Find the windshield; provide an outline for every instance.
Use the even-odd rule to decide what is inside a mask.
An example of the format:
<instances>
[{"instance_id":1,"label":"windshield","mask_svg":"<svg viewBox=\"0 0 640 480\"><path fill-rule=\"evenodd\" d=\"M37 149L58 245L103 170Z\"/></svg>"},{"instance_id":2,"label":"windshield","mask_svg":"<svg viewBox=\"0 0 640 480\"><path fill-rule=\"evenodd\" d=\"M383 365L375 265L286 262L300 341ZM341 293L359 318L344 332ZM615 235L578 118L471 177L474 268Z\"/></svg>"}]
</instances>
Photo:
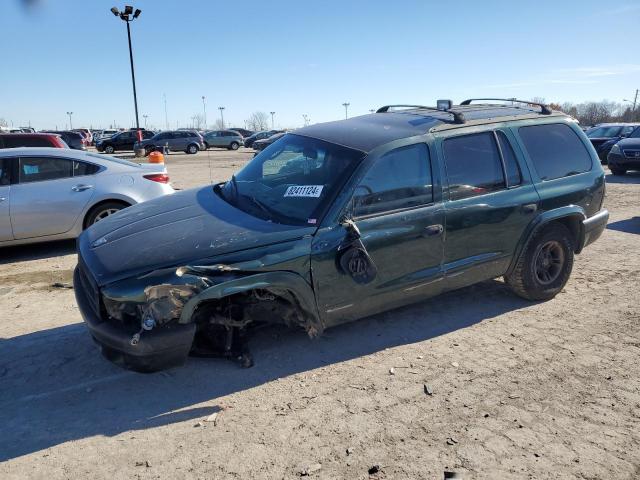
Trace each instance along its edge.
<instances>
[{"instance_id":1,"label":"windshield","mask_svg":"<svg viewBox=\"0 0 640 480\"><path fill-rule=\"evenodd\" d=\"M640 138L640 127L637 127L630 133L629 138Z\"/></svg>"},{"instance_id":2,"label":"windshield","mask_svg":"<svg viewBox=\"0 0 640 480\"><path fill-rule=\"evenodd\" d=\"M364 156L362 152L315 139L295 135L287 134L261 152L235 176L221 188L222 196L231 204L255 216L279 223L298 225L312 225L318 223L336 192L340 189Z\"/></svg>"}]
</instances>

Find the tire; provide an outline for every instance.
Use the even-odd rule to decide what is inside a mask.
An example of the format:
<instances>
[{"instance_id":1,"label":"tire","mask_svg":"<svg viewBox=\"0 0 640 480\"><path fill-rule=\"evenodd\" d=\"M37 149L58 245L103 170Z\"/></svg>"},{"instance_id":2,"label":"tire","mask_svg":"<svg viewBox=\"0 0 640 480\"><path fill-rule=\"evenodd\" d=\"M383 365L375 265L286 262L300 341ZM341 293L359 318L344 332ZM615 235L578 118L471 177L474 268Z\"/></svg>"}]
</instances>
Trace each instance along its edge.
<instances>
[{"instance_id":1,"label":"tire","mask_svg":"<svg viewBox=\"0 0 640 480\"><path fill-rule=\"evenodd\" d=\"M154 146L148 146L148 145L144 147L144 153L145 157L149 156L149 154L156 150Z\"/></svg>"},{"instance_id":2,"label":"tire","mask_svg":"<svg viewBox=\"0 0 640 480\"><path fill-rule=\"evenodd\" d=\"M108 154L113 154L115 152L115 148L111 145L108 145L104 147L104 152Z\"/></svg>"},{"instance_id":3,"label":"tire","mask_svg":"<svg viewBox=\"0 0 640 480\"><path fill-rule=\"evenodd\" d=\"M563 224L554 223L534 234L528 241L512 273L504 278L516 295L529 300L549 300L553 298L563 289L571 274L574 258L574 248L572 234Z\"/></svg>"},{"instance_id":4,"label":"tire","mask_svg":"<svg viewBox=\"0 0 640 480\"><path fill-rule=\"evenodd\" d=\"M229 147L230 150L238 150L239 146L239 143L234 141L233 143L232 141Z\"/></svg>"},{"instance_id":5,"label":"tire","mask_svg":"<svg viewBox=\"0 0 640 480\"><path fill-rule=\"evenodd\" d=\"M85 219L84 226L85 229L89 227L103 219L125 208L130 205L121 202L113 201L109 201L100 204L91 209L87 215Z\"/></svg>"},{"instance_id":6,"label":"tire","mask_svg":"<svg viewBox=\"0 0 640 480\"><path fill-rule=\"evenodd\" d=\"M199 150L198 146L194 144L192 144L187 147L186 152L188 154L196 154Z\"/></svg>"},{"instance_id":7,"label":"tire","mask_svg":"<svg viewBox=\"0 0 640 480\"><path fill-rule=\"evenodd\" d=\"M612 174L615 175L624 175L627 173L627 169L613 166L610 165L609 168Z\"/></svg>"}]
</instances>

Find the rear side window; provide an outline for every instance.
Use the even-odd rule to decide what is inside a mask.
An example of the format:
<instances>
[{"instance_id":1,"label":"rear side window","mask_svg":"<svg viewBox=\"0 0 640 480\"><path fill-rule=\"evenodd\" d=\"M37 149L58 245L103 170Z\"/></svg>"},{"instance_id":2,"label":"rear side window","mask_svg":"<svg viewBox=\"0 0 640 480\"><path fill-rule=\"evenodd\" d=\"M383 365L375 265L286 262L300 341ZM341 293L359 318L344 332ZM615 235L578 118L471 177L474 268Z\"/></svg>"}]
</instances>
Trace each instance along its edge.
<instances>
[{"instance_id":1,"label":"rear side window","mask_svg":"<svg viewBox=\"0 0 640 480\"><path fill-rule=\"evenodd\" d=\"M592 159L587 149L573 129L566 124L548 124L544 125L537 125L519 128L519 134L539 176L543 180L550 180L569 176L589 171L592 166Z\"/></svg>"},{"instance_id":2,"label":"rear side window","mask_svg":"<svg viewBox=\"0 0 640 480\"><path fill-rule=\"evenodd\" d=\"M429 153L425 144L416 144L391 151L380 158L372 165L356 188L354 196L354 215L359 216L429 204L433 202L433 189Z\"/></svg>"},{"instance_id":3,"label":"rear side window","mask_svg":"<svg viewBox=\"0 0 640 480\"><path fill-rule=\"evenodd\" d=\"M73 175L72 171L73 163L71 160L55 158L39 157L20 157L19 162L19 183L27 183L41 181L52 180L71 177Z\"/></svg>"},{"instance_id":4,"label":"rear side window","mask_svg":"<svg viewBox=\"0 0 640 480\"><path fill-rule=\"evenodd\" d=\"M77 161L73 161L73 176L77 176L91 175L96 174L100 167L96 165L88 163Z\"/></svg>"},{"instance_id":5,"label":"rear side window","mask_svg":"<svg viewBox=\"0 0 640 480\"><path fill-rule=\"evenodd\" d=\"M492 192L506 187L501 159L493 132L482 133L462 136L445 140L443 145L446 169L449 186L449 196L451 200L456 200Z\"/></svg>"},{"instance_id":6,"label":"rear side window","mask_svg":"<svg viewBox=\"0 0 640 480\"><path fill-rule=\"evenodd\" d=\"M507 181L509 187L520 185L522 181L520 170L512 147L505 134L501 131L496 132L504 162Z\"/></svg>"}]
</instances>

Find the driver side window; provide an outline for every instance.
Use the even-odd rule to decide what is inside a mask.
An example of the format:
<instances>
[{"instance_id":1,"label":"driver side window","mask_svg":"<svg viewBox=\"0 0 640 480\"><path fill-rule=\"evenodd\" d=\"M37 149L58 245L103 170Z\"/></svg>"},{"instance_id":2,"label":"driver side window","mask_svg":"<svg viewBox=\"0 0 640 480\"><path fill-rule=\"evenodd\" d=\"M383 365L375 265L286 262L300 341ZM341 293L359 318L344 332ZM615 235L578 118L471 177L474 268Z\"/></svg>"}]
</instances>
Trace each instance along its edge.
<instances>
[{"instance_id":1,"label":"driver side window","mask_svg":"<svg viewBox=\"0 0 640 480\"><path fill-rule=\"evenodd\" d=\"M354 216L361 216L425 205L433 202L433 187L429 152L426 144L415 144L394 150L384 155L371 166L356 188L354 195Z\"/></svg>"}]
</instances>

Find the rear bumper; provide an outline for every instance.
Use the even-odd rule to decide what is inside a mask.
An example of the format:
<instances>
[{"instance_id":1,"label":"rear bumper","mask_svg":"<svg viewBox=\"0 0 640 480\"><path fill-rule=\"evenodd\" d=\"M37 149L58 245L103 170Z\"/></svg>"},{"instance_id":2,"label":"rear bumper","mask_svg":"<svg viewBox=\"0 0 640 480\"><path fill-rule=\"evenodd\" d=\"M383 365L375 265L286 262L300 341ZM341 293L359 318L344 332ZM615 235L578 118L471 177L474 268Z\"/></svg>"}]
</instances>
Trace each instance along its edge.
<instances>
[{"instance_id":1,"label":"rear bumper","mask_svg":"<svg viewBox=\"0 0 640 480\"><path fill-rule=\"evenodd\" d=\"M166 369L184 364L192 345L196 329L196 324L178 325L166 325L152 331L145 331L141 334L139 342L135 345L131 344L132 333L127 331L115 324L103 320L95 313L79 278L80 272L77 266L74 272L74 288L77 304L84 320L93 338L100 347L102 354L109 360L125 368L141 372L151 372Z\"/></svg>"},{"instance_id":2,"label":"rear bumper","mask_svg":"<svg viewBox=\"0 0 640 480\"><path fill-rule=\"evenodd\" d=\"M603 209L596 214L582 221L584 234L581 249L589 245L598 239L604 231L608 222L609 216L609 210Z\"/></svg>"}]
</instances>

